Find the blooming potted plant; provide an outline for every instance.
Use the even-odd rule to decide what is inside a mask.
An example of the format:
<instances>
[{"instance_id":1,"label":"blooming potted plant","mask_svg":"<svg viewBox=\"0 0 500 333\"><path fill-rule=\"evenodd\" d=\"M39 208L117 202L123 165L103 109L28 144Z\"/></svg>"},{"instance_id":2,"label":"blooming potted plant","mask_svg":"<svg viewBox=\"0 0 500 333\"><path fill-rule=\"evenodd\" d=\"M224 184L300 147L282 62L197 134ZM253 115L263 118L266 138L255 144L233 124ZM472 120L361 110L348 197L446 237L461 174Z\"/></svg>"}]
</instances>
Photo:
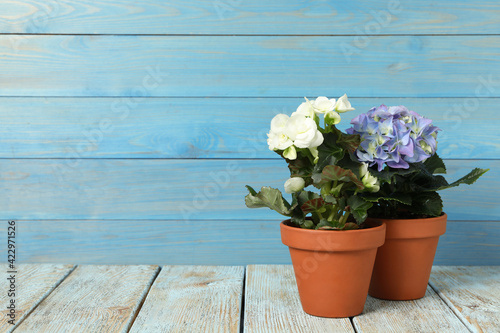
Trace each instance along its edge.
<instances>
[{"instance_id":1,"label":"blooming potted plant","mask_svg":"<svg viewBox=\"0 0 500 333\"><path fill-rule=\"evenodd\" d=\"M368 215L386 223L386 243L378 250L369 291L370 296L393 300L406 300L422 298L425 294L438 242L439 236L445 233L447 216L443 211L443 203L438 191L464 184L472 184L488 170L477 168L458 180L450 184L441 174L446 173L446 168L442 159L436 154L437 144L437 133L440 129L432 125L432 121L402 106L389 107L383 105L372 108L369 112L359 115L351 121L352 127L346 131L351 134L360 136L361 141L355 153L359 161L370 164L369 173L378 178L380 185L379 191L364 198L374 203L368 210Z\"/></svg>"},{"instance_id":2,"label":"blooming potted plant","mask_svg":"<svg viewBox=\"0 0 500 333\"><path fill-rule=\"evenodd\" d=\"M362 312L367 294L377 248L383 244L385 236L385 225L374 221L366 223L367 211L373 206L373 198L364 195L376 193L379 189L379 182L368 169L368 165L357 160L355 152L360 142L360 136L341 132L336 126L341 120L339 114L353 109L345 94L337 100L321 97L303 102L292 115L278 114L272 120L268 140L269 148L284 158L288 165L291 177L284 184L285 191L293 198L289 203L278 189L263 186L259 192L247 185L249 193L244 200L249 208L268 207L287 217L280 225L282 242L289 247L301 301L304 311L313 315L325 317L350 317ZM312 185L318 190L312 191L303 189Z\"/></svg>"}]
</instances>

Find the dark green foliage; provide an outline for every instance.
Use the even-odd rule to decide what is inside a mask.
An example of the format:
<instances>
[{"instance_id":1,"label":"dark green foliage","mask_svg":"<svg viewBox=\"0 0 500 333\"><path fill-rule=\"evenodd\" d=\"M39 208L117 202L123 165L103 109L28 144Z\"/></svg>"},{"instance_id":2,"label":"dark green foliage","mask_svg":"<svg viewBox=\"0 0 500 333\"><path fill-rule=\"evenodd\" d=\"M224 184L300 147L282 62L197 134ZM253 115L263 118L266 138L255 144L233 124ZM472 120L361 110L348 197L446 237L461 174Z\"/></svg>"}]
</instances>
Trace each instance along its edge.
<instances>
[{"instance_id":1,"label":"dark green foliage","mask_svg":"<svg viewBox=\"0 0 500 333\"><path fill-rule=\"evenodd\" d=\"M476 168L466 175L458 180L450 184L438 173L446 173L446 168L442 159L436 154L424 162L411 164L409 169L395 169L387 167L380 172L373 170L369 171L383 181L379 192L367 194L363 195L364 199L375 203L368 212L370 216L386 218L418 218L433 217L441 215L443 210L443 203L441 198L437 191L457 186L461 184L472 184L482 175L489 170L485 169Z\"/></svg>"}]
</instances>

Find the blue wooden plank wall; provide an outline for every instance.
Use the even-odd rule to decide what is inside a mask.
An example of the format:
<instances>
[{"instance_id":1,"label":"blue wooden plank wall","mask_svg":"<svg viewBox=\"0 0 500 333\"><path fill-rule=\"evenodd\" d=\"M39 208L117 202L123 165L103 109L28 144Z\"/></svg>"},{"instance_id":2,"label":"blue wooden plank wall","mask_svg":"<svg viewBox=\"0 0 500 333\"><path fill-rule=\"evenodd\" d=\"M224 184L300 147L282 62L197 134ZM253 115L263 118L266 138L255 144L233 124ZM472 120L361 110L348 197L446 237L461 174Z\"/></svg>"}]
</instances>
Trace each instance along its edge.
<instances>
[{"instance_id":1,"label":"blue wooden plank wall","mask_svg":"<svg viewBox=\"0 0 500 333\"><path fill-rule=\"evenodd\" d=\"M312 98L321 95L337 97L346 92L357 110L344 116L344 121L379 104L402 104L432 119L444 131L439 134L439 150L449 166L449 179L458 178L474 166L492 169L476 185L443 191L449 221L447 233L441 239L435 263L447 265L500 265L500 36L500 3L496 0L475 1L451 0L432 1L368 0L336 1L315 0L210 0L93 1L89 0L16 0L0 2L0 219L18 221L18 261L39 262L122 264L218 264L289 263L287 248L280 243L279 216L268 210L249 210L244 206L245 184L281 186L287 178L286 165L268 150L265 140L271 118L278 113L292 113L305 95ZM5 248L5 237L0 235L0 247Z\"/></svg>"}]
</instances>

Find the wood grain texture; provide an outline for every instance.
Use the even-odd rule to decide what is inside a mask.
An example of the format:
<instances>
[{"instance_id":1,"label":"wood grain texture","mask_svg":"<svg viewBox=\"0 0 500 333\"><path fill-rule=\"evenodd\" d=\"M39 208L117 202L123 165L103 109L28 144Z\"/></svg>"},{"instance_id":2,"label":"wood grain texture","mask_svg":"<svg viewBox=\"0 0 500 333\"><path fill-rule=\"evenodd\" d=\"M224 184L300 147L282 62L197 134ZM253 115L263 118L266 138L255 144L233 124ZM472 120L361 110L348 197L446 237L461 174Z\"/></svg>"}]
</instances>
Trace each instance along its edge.
<instances>
[{"instance_id":1,"label":"wood grain texture","mask_svg":"<svg viewBox=\"0 0 500 333\"><path fill-rule=\"evenodd\" d=\"M84 221L79 220L67 221L16 221L22 231L18 240L23 246L23 261L32 262L73 262L81 264L146 264L169 265L244 265L252 263L289 263L288 249L280 242L279 219L271 221L229 220L171 221L161 220L157 221L143 220L130 221L124 220ZM66 251L59 251L63 247Z\"/></svg>"},{"instance_id":2,"label":"wood grain texture","mask_svg":"<svg viewBox=\"0 0 500 333\"><path fill-rule=\"evenodd\" d=\"M348 318L337 319L316 317L307 314L302 310L292 266L276 265L252 265L247 267L246 274L245 305L244 332L255 333L301 332L308 333L339 332L355 332Z\"/></svg>"},{"instance_id":3,"label":"wood grain texture","mask_svg":"<svg viewBox=\"0 0 500 333\"><path fill-rule=\"evenodd\" d=\"M19 241L22 245L22 262L30 262L100 264L218 265L277 264L291 264L287 248L281 243L279 226L280 218L276 215L274 220L195 220L187 221L165 220L100 220L16 221L20 229ZM438 265L500 265L500 222L448 221L446 234L441 236L434 263ZM60 251L61 247L67 250Z\"/></svg>"},{"instance_id":4,"label":"wood grain texture","mask_svg":"<svg viewBox=\"0 0 500 333\"><path fill-rule=\"evenodd\" d=\"M498 332L500 329L500 267L438 267L434 266L432 270L431 277L431 283L433 288L438 292L441 297L454 307L477 332Z\"/></svg>"},{"instance_id":5,"label":"wood grain texture","mask_svg":"<svg viewBox=\"0 0 500 333\"><path fill-rule=\"evenodd\" d=\"M92 265L77 267L68 278L55 289L17 328L15 332L107 332L127 332L141 302L144 298L158 269L156 266L99 266Z\"/></svg>"},{"instance_id":6,"label":"wood grain texture","mask_svg":"<svg viewBox=\"0 0 500 333\"><path fill-rule=\"evenodd\" d=\"M434 262L435 265L500 265L500 244L498 240L500 237L500 223L496 222L463 221L463 222L448 221L446 233L440 237L437 251Z\"/></svg>"},{"instance_id":7,"label":"wood grain texture","mask_svg":"<svg viewBox=\"0 0 500 333\"><path fill-rule=\"evenodd\" d=\"M44 160L0 159L0 191L9 194L0 203L0 217L7 219L175 219L188 221L194 219L280 219L280 215L268 209L248 209L244 203L244 197L247 193L246 183L258 189L262 186L270 186L282 189L289 174L284 161L280 160L126 160L92 160L88 159ZM441 192L450 220L498 220L500 213L497 190L500 186L500 160L447 160L448 179L455 180L464 175L475 166L492 169L473 186L462 186Z\"/></svg>"},{"instance_id":8,"label":"wood grain texture","mask_svg":"<svg viewBox=\"0 0 500 333\"><path fill-rule=\"evenodd\" d=\"M441 298L428 286L426 294L422 299L411 301L393 301L381 300L368 296L363 313L359 316L353 318L353 323L358 333L374 333L379 332L383 333L402 332L412 333L429 332L447 332L451 333L466 332L470 332L467 328Z\"/></svg>"},{"instance_id":9,"label":"wood grain texture","mask_svg":"<svg viewBox=\"0 0 500 333\"><path fill-rule=\"evenodd\" d=\"M154 283L130 331L140 333L155 332L184 332L188 333L195 332L239 332L240 324L240 317L243 288L244 267L184 266L165 266Z\"/></svg>"},{"instance_id":10,"label":"wood grain texture","mask_svg":"<svg viewBox=\"0 0 500 333\"><path fill-rule=\"evenodd\" d=\"M371 36L362 48L352 48L356 37L350 36L148 36L106 36L2 35L0 39L0 52L2 59L0 66L0 96L155 96L292 97L341 94L347 92L354 97L474 97L482 81L492 81L481 92L482 96L500 97L500 67L496 65L500 56L500 36Z\"/></svg>"},{"instance_id":11,"label":"wood grain texture","mask_svg":"<svg viewBox=\"0 0 500 333\"><path fill-rule=\"evenodd\" d=\"M418 2L357 0L346 2L333 2L306 0L276 0L272 2L260 0L248 1L238 0L192 1L173 0L166 2L159 0L150 0L138 2L130 0L116 0L109 2L94 2L89 0L49 1L32 0L28 1L10 1L2 5L0 16L0 31L11 33L84 33L115 34L273 34L418 34L497 33L500 28L498 19L500 8L497 1L442 1L436 2L428 0ZM394 3L399 5L396 10L391 10Z\"/></svg>"},{"instance_id":12,"label":"wood grain texture","mask_svg":"<svg viewBox=\"0 0 500 333\"><path fill-rule=\"evenodd\" d=\"M292 114L304 98L148 98L130 106L121 98L0 98L0 158L65 158L77 156L83 158L277 158L276 154L268 150L266 143L270 120L278 113ZM350 98L356 110L345 114L339 128L347 129L352 118L376 105L405 105L412 110L429 118L442 130L438 136L440 156L444 158L479 159L500 159L500 132L496 129L499 118L497 110L500 99L496 98L473 99L469 98ZM115 112L115 105L125 108L126 113ZM475 103L474 113L467 112L470 103Z\"/></svg>"},{"instance_id":13,"label":"wood grain texture","mask_svg":"<svg viewBox=\"0 0 500 333\"><path fill-rule=\"evenodd\" d=\"M74 267L73 265L53 264L24 264L16 265L15 282L14 281L15 288L11 288L11 283L7 279L12 275L6 272L10 270L6 264L1 264L0 269L2 272L0 285L3 291L0 295L0 302L2 305L2 310L0 313L0 332L10 332L14 330L44 298L46 298L67 275L71 272ZM12 318L7 316L10 312L6 308L10 303L11 298L15 300L15 325L8 323ZM12 293L16 294L11 297L8 294Z\"/></svg>"}]
</instances>

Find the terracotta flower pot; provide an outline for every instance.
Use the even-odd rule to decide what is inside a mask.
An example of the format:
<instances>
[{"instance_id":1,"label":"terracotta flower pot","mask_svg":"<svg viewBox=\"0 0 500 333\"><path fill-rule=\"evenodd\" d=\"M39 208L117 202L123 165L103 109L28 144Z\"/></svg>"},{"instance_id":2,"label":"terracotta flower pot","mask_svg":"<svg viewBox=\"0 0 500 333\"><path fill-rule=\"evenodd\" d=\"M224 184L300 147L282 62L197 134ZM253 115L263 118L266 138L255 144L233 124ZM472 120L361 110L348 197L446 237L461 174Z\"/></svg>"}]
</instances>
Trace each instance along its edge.
<instances>
[{"instance_id":1,"label":"terracotta flower pot","mask_svg":"<svg viewBox=\"0 0 500 333\"><path fill-rule=\"evenodd\" d=\"M422 298L425 294L438 242L439 236L445 233L447 216L445 213L438 217L423 219L372 219L384 222L387 228L385 244L378 250L369 290L369 294L373 297L390 300L409 300Z\"/></svg>"},{"instance_id":2,"label":"terracotta flower pot","mask_svg":"<svg viewBox=\"0 0 500 333\"><path fill-rule=\"evenodd\" d=\"M303 229L287 225L288 220L281 223L281 234L282 242L289 247L303 310L309 314L322 317L348 317L360 314L363 310L367 295L371 275L377 250L384 243L385 233L385 225L373 221L374 227L366 229L341 231Z\"/></svg>"}]
</instances>

